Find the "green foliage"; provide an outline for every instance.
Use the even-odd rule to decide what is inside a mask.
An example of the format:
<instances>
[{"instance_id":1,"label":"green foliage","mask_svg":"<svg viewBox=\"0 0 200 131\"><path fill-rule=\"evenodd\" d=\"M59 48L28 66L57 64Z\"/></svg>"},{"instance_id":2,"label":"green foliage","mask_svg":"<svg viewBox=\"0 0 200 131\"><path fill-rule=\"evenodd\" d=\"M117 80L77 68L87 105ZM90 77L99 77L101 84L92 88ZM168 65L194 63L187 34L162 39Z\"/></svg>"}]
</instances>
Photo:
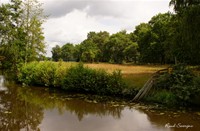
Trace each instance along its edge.
<instances>
[{"instance_id":1,"label":"green foliage","mask_svg":"<svg viewBox=\"0 0 200 131\"><path fill-rule=\"evenodd\" d=\"M185 65L181 64L173 67L173 70L171 74L166 73L166 74L160 76L158 79L157 83L154 85L157 90L166 90L171 93L173 93L176 99L179 103L179 105L184 105L191 104L194 98L200 94L200 78L194 75L190 69L188 69Z\"/></svg>"},{"instance_id":2,"label":"green foliage","mask_svg":"<svg viewBox=\"0 0 200 131\"><path fill-rule=\"evenodd\" d=\"M97 70L86 67L83 66L83 64L79 64L75 66L72 66L68 68L63 65L62 62L56 63L50 62L46 61L48 62L32 62L22 66L19 72L18 77L18 81L23 84L26 85L46 86L51 87L58 87L63 89L67 91L70 91L82 93L88 93L102 95L110 95L124 97L130 97L134 94L137 92L133 89L129 88L128 87L123 80L120 71L114 71L114 72L110 74L103 70Z\"/></svg>"},{"instance_id":3,"label":"green foliage","mask_svg":"<svg viewBox=\"0 0 200 131\"><path fill-rule=\"evenodd\" d=\"M80 47L82 48L80 48L81 50L80 60L84 62L94 62L97 56L98 50L98 48L96 44L91 41L90 39L86 39L88 40L85 40L82 42Z\"/></svg>"},{"instance_id":4,"label":"green foliage","mask_svg":"<svg viewBox=\"0 0 200 131\"><path fill-rule=\"evenodd\" d=\"M199 44L200 30L199 31L200 25L200 18L199 20L200 14L200 1L198 0L171 0L170 4L174 6L174 10L177 12L176 17L175 22L176 20L176 25L174 28L175 32L173 37L172 38L174 39L173 42L176 51L175 51L174 55L176 56L177 60L183 63L183 62L189 64L197 65L200 64L200 59L197 58L199 57L195 57L200 55L199 49L200 50Z\"/></svg>"},{"instance_id":5,"label":"green foliage","mask_svg":"<svg viewBox=\"0 0 200 131\"><path fill-rule=\"evenodd\" d=\"M12 70L16 74L19 66L23 63L30 62L28 61L38 60L43 53L45 52L44 49L45 48L43 32L41 27L44 21L43 11L41 8L41 4L36 1L38 0L21 1L23 0L11 0L9 3L0 5L0 37L1 35L0 42L0 56L2 56L5 58L2 62L1 60L3 66L7 68Z\"/></svg>"},{"instance_id":6,"label":"green foliage","mask_svg":"<svg viewBox=\"0 0 200 131\"><path fill-rule=\"evenodd\" d=\"M158 91L154 93L150 96L149 95L146 99L145 97L146 101L155 102L167 105L168 106L173 106L178 104L178 102L176 96L177 95L175 95L171 92L165 90L162 90Z\"/></svg>"},{"instance_id":7,"label":"green foliage","mask_svg":"<svg viewBox=\"0 0 200 131\"><path fill-rule=\"evenodd\" d=\"M130 35L125 32L127 31L121 31L117 33L112 35L112 37L111 35L108 44L107 42L106 48L109 55L109 61L113 61L115 63L121 63L119 64L123 63L123 61L127 60L128 58L133 58L132 61L136 61L135 59L137 55L137 43L133 43L131 40L131 36ZM129 59L130 60L132 59Z\"/></svg>"},{"instance_id":8,"label":"green foliage","mask_svg":"<svg viewBox=\"0 0 200 131\"><path fill-rule=\"evenodd\" d=\"M52 52L53 56L52 57L55 62L59 59L57 58L62 58L64 61L66 57L61 57L64 56L60 54L64 54L69 57L73 56L76 61L89 62L108 62L112 61L113 63L117 63L130 62L134 62L136 63L139 53L138 52L138 45L136 42L136 37L133 33L128 35L126 31L121 31L117 33L110 36L109 37L109 33L105 31L103 32L99 31L101 32L89 32L87 38L82 42L78 45L74 46L74 48L71 48L67 50L63 50L64 46L65 47L70 45L66 44L62 47L60 48L58 45L52 49Z\"/></svg>"},{"instance_id":9,"label":"green foliage","mask_svg":"<svg viewBox=\"0 0 200 131\"><path fill-rule=\"evenodd\" d=\"M61 49L62 50L61 55L62 59L65 61L73 61L74 59L74 55L75 49L73 44L69 43L68 43L64 45L63 45Z\"/></svg>"},{"instance_id":10,"label":"green foliage","mask_svg":"<svg viewBox=\"0 0 200 131\"><path fill-rule=\"evenodd\" d=\"M188 68L183 64L178 64L180 65L175 65L172 70L172 73L166 73L160 76L157 81L156 86L158 88L164 89L173 90L173 87L177 85L184 86L191 85L193 81L194 75L190 69Z\"/></svg>"},{"instance_id":11,"label":"green foliage","mask_svg":"<svg viewBox=\"0 0 200 131\"><path fill-rule=\"evenodd\" d=\"M66 70L57 64L50 62L33 62L28 64L27 64L21 67L20 73L19 73L18 77L18 81L26 85L30 85L47 86L60 87L61 85L62 76L64 75L65 71Z\"/></svg>"},{"instance_id":12,"label":"green foliage","mask_svg":"<svg viewBox=\"0 0 200 131\"><path fill-rule=\"evenodd\" d=\"M55 61L57 61L62 58L62 51L60 46L59 45L55 45L57 46L53 47L51 53L52 51L52 59Z\"/></svg>"},{"instance_id":13,"label":"green foliage","mask_svg":"<svg viewBox=\"0 0 200 131\"><path fill-rule=\"evenodd\" d=\"M127 87L126 86L122 79L121 75L119 71L116 71L111 74L106 73L104 70L96 70L85 67L81 64L78 65L67 70L67 74L64 77L63 83L62 86L64 89L77 92L81 92L92 93L102 95L117 95L121 94L123 89Z\"/></svg>"},{"instance_id":14,"label":"green foliage","mask_svg":"<svg viewBox=\"0 0 200 131\"><path fill-rule=\"evenodd\" d=\"M166 13L164 14L159 14L151 18L152 19L148 22L150 23L141 23L140 25L136 26L136 30L134 32L137 37L137 41L139 46L140 58L140 62L147 63L159 63L164 64L162 63L168 62L169 56L170 51L168 51L170 42L169 43L169 39L171 39L170 34L171 33L170 30L169 26L170 24L172 15L170 13Z\"/></svg>"}]
</instances>

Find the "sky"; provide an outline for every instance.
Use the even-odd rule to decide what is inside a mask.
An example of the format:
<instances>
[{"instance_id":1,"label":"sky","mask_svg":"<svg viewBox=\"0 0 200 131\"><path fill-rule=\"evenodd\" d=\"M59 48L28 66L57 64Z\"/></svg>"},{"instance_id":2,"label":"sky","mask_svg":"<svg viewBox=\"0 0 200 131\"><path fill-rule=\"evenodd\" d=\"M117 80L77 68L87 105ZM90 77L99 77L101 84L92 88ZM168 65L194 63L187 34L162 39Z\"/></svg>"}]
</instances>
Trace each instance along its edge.
<instances>
[{"instance_id":1,"label":"sky","mask_svg":"<svg viewBox=\"0 0 200 131\"><path fill-rule=\"evenodd\" d=\"M169 6L170 0L37 0L42 3L43 3L44 13L49 16L45 23L43 24L45 40L47 46L46 48L47 52L47 56L51 57L51 50L56 44L61 46L67 43L71 43L78 44L87 38L87 33L91 31L99 32L100 31L107 31L111 34L118 32L122 30L127 30L127 32L133 32L136 26L143 22L147 22L155 15L159 13L165 13L173 10ZM0 2L5 2L10 0L0 0Z\"/></svg>"}]
</instances>

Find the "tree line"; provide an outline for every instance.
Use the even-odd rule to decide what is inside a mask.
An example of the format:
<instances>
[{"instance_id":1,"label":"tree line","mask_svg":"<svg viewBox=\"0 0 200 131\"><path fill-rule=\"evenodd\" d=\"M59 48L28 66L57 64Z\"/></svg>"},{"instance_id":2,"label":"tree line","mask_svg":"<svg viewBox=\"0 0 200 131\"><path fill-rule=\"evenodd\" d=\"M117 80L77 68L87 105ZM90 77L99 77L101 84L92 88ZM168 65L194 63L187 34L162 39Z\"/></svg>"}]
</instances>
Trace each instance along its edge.
<instances>
[{"instance_id":1,"label":"tree line","mask_svg":"<svg viewBox=\"0 0 200 131\"><path fill-rule=\"evenodd\" d=\"M135 31L128 33L124 30L110 35L107 31L93 32L89 32L86 39L79 44L75 45L71 43L66 44L61 47L58 45L52 49L52 58L55 62L62 58L65 61L72 61L95 62L102 62L121 63L125 62L144 63L157 63L164 64L183 63L195 65L200 64L200 60L198 56L200 56L200 29L200 1L196 0L171 0L170 5L174 7L175 14L170 12L153 16L148 23L142 23L135 27Z\"/></svg>"},{"instance_id":2,"label":"tree line","mask_svg":"<svg viewBox=\"0 0 200 131\"><path fill-rule=\"evenodd\" d=\"M58 45L52 49L53 60L57 61L62 58L65 61L101 62L121 63L125 62L144 63L158 63L162 64L173 63L183 63L196 65L200 63L199 55L200 57L200 29L200 0L171 0L169 4L174 7L174 13L169 13L159 14L151 18L151 20L147 23L142 23L135 27L135 31L128 33L124 30L111 35L107 31L95 32L89 32L86 39L79 44L75 45L71 43L67 43L61 47ZM31 61L40 60L44 60L45 46L44 37L42 25L47 17L43 14L43 9L40 3L36 0L12 0L6 4L0 3L0 63L1 67L17 70L21 65Z\"/></svg>"}]
</instances>

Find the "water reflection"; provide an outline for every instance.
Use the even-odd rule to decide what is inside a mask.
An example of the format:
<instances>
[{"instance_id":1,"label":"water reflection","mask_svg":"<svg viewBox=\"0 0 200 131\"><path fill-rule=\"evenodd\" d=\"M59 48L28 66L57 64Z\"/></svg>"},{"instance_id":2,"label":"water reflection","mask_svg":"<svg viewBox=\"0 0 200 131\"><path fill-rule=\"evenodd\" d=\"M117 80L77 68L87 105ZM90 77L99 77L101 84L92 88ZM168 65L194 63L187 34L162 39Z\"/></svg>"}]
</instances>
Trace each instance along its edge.
<instances>
[{"instance_id":1,"label":"water reflection","mask_svg":"<svg viewBox=\"0 0 200 131\"><path fill-rule=\"evenodd\" d=\"M29 103L31 103L40 106L44 109L57 109L61 115L66 111L76 115L80 122L85 116L86 116L89 114L97 115L100 117L110 115L116 119L120 119L121 115L121 111L122 111L124 107L120 106L110 106L109 104L105 104L101 103L101 104L94 103L90 103L83 100L82 101L83 94L82 96L78 95L68 95L58 94L58 92L54 93L50 92L48 88L41 88L35 87L31 88L21 87L23 88L19 88L18 93L21 99L21 101L26 101Z\"/></svg>"},{"instance_id":2,"label":"water reflection","mask_svg":"<svg viewBox=\"0 0 200 131\"><path fill-rule=\"evenodd\" d=\"M29 103L25 101L20 101L20 99L17 93L18 92L18 88L12 87L6 88L1 82L0 99L0 130L3 131L12 131L16 130L17 131L21 129L30 130L37 130L39 129L38 126L41 122L43 118L43 109L33 104ZM2 82L4 78L1 75L1 80L0 81Z\"/></svg>"},{"instance_id":3,"label":"water reflection","mask_svg":"<svg viewBox=\"0 0 200 131\"><path fill-rule=\"evenodd\" d=\"M165 125L168 123L172 124L176 124L180 123L193 125L195 127L186 130L199 131L200 129L200 118L197 111L190 112L174 111L154 110L150 110L147 108L136 108L136 105L128 106L114 104L98 103L94 101L92 103L84 100L86 98L82 95L63 94L60 92L52 91L47 88L33 87L22 87L14 85L4 80L4 76L0 76L0 131L16 131L23 130L27 131L31 130L52 131L119 131L171 131L169 130L178 131L185 130L185 128L167 128Z\"/></svg>"}]
</instances>

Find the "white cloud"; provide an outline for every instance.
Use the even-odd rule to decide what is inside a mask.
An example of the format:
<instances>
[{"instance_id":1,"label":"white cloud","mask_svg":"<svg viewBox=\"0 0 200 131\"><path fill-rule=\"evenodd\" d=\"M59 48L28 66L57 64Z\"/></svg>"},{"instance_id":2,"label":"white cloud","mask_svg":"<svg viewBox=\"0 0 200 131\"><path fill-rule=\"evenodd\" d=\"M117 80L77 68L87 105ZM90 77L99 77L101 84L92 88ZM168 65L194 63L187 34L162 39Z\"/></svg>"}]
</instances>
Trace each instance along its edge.
<instances>
[{"instance_id":1,"label":"white cloud","mask_svg":"<svg viewBox=\"0 0 200 131\"><path fill-rule=\"evenodd\" d=\"M93 31L107 31L111 33L111 34L119 31L125 29L130 32L134 30L134 27L142 22L147 22L155 15L159 13L166 13L169 9L169 4L170 0L38 0L43 3L44 3L43 7L46 14L50 15L50 16L46 23L43 24L46 43L48 44L47 51L47 55L51 57L51 48L57 44L62 45L68 42L75 43L79 43L85 39L88 32ZM0 0L4 2L9 0Z\"/></svg>"}]
</instances>

